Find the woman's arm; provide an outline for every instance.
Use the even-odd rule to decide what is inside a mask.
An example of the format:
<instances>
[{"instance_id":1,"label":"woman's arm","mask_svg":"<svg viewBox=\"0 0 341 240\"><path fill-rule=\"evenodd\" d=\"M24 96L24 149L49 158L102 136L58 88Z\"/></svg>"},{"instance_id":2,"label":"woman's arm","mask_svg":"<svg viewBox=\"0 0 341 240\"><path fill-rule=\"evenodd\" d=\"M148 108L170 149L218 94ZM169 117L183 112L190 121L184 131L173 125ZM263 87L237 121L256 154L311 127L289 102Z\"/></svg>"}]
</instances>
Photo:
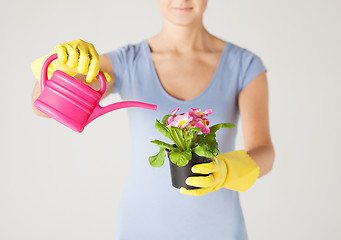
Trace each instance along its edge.
<instances>
[{"instance_id":1,"label":"woman's arm","mask_svg":"<svg viewBox=\"0 0 341 240\"><path fill-rule=\"evenodd\" d=\"M269 123L268 98L268 86L266 72L264 71L248 84L241 92L239 96L239 106L242 123L243 134L244 138L245 150L250 156L252 160L256 162L260 169L259 178L270 172L274 163L275 153L272 143L270 134Z\"/></svg>"},{"instance_id":2,"label":"woman's arm","mask_svg":"<svg viewBox=\"0 0 341 240\"><path fill-rule=\"evenodd\" d=\"M111 78L111 82L107 82L107 86L106 91L103 96L102 99L104 98L112 92L113 92L115 83L115 78L114 73L109 57L106 55L101 55L99 56L100 64L100 69L109 74ZM38 81L37 80L32 93L32 103L33 109L36 115L41 116L48 117L47 115L41 112L33 106L34 101L38 98L41 92L40 89L40 85ZM97 80L95 80L90 83L86 83L86 76L81 74L78 74L73 77L85 83L91 87L96 90L100 90L100 82Z\"/></svg>"}]
</instances>

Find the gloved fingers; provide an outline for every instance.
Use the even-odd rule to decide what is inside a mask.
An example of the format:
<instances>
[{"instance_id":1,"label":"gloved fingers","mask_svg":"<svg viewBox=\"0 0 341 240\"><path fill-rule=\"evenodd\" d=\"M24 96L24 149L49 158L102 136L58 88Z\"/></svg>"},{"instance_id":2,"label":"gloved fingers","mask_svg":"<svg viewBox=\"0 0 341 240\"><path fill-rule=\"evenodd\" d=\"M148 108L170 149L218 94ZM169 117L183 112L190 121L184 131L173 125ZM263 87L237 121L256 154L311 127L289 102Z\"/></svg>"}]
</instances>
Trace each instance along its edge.
<instances>
[{"instance_id":1,"label":"gloved fingers","mask_svg":"<svg viewBox=\"0 0 341 240\"><path fill-rule=\"evenodd\" d=\"M79 73L83 74L87 74L88 70L89 72L89 67L90 59L89 54L86 48L81 45L79 47L78 45L79 57L77 69Z\"/></svg>"},{"instance_id":2,"label":"gloved fingers","mask_svg":"<svg viewBox=\"0 0 341 240\"><path fill-rule=\"evenodd\" d=\"M89 42L88 48L90 59L90 63L88 75L86 76L86 80L87 82L91 82L95 79L99 72L99 56L94 46L90 43Z\"/></svg>"},{"instance_id":3,"label":"gloved fingers","mask_svg":"<svg viewBox=\"0 0 341 240\"><path fill-rule=\"evenodd\" d=\"M95 79L99 72L100 66L99 60L99 56L93 45L89 43L88 48L90 58L90 62L88 74L86 78L87 83L88 82L92 82Z\"/></svg>"},{"instance_id":4,"label":"gloved fingers","mask_svg":"<svg viewBox=\"0 0 341 240\"><path fill-rule=\"evenodd\" d=\"M67 44L66 45L67 52L68 54L68 58L67 65L72 68L76 68L78 64L79 54L78 49L73 48L71 45Z\"/></svg>"},{"instance_id":5,"label":"gloved fingers","mask_svg":"<svg viewBox=\"0 0 341 240\"><path fill-rule=\"evenodd\" d=\"M180 193L188 195L196 196L200 196L205 194L209 192L209 189L208 188L204 188L198 189L189 190L183 187L180 188Z\"/></svg>"},{"instance_id":6,"label":"gloved fingers","mask_svg":"<svg viewBox=\"0 0 341 240\"><path fill-rule=\"evenodd\" d=\"M68 56L66 48L61 44L57 45L55 48L55 52L56 52L58 56L58 60L63 63L65 64L67 62L68 58Z\"/></svg>"},{"instance_id":7,"label":"gloved fingers","mask_svg":"<svg viewBox=\"0 0 341 240\"><path fill-rule=\"evenodd\" d=\"M188 177L185 182L187 183L185 184L196 187L200 187L204 188L207 187L211 187L214 183L214 178L212 174L211 174L207 176L202 176Z\"/></svg>"},{"instance_id":8,"label":"gloved fingers","mask_svg":"<svg viewBox=\"0 0 341 240\"><path fill-rule=\"evenodd\" d=\"M99 59L99 56L93 45L94 44L89 43L88 47L88 51L91 59L94 58Z\"/></svg>"},{"instance_id":9,"label":"gloved fingers","mask_svg":"<svg viewBox=\"0 0 341 240\"><path fill-rule=\"evenodd\" d=\"M193 165L191 169L193 173L205 174L209 174L213 172L217 171L217 163L216 165L215 161L213 161L209 163L205 163L197 164Z\"/></svg>"},{"instance_id":10,"label":"gloved fingers","mask_svg":"<svg viewBox=\"0 0 341 240\"><path fill-rule=\"evenodd\" d=\"M91 59L90 61L89 70L86 78L86 82L91 82L95 79L99 72L99 60L97 59Z\"/></svg>"},{"instance_id":11,"label":"gloved fingers","mask_svg":"<svg viewBox=\"0 0 341 240\"><path fill-rule=\"evenodd\" d=\"M109 82L111 81L111 77L107 72L101 71L104 75L108 83Z\"/></svg>"},{"instance_id":12,"label":"gloved fingers","mask_svg":"<svg viewBox=\"0 0 341 240\"><path fill-rule=\"evenodd\" d=\"M111 80L111 76L106 72L105 72L101 69L98 71L101 72L104 76L106 80L106 82L110 82ZM96 79L99 79L97 76Z\"/></svg>"},{"instance_id":13,"label":"gloved fingers","mask_svg":"<svg viewBox=\"0 0 341 240\"><path fill-rule=\"evenodd\" d=\"M99 72L100 68L99 60L99 56L94 47L93 44L84 41L79 39L73 41L57 45L55 48L55 52L57 53L59 61L64 64L66 64L65 67L74 68L73 73L76 69L80 73L87 74L86 82L90 83L95 79ZM103 72L108 82L111 80L110 75Z\"/></svg>"},{"instance_id":14,"label":"gloved fingers","mask_svg":"<svg viewBox=\"0 0 341 240\"><path fill-rule=\"evenodd\" d=\"M95 49L93 45L89 43L88 48L88 54L90 58L88 76L87 74L86 80L87 82L91 82L95 79L99 72L99 58L98 54Z\"/></svg>"}]
</instances>

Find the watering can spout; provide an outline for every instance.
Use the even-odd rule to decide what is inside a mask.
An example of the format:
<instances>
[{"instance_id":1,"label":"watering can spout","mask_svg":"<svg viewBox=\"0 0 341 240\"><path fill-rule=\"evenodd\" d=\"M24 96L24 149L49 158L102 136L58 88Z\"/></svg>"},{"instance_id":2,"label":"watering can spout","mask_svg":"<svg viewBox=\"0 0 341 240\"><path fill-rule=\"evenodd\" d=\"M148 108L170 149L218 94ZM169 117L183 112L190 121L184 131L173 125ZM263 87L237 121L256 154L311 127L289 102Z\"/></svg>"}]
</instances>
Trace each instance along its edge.
<instances>
[{"instance_id":1,"label":"watering can spout","mask_svg":"<svg viewBox=\"0 0 341 240\"><path fill-rule=\"evenodd\" d=\"M90 122L106 113L116 110L124 108L133 107L145 108L146 109L155 110L157 109L157 105L150 104L142 102L134 101L121 101L123 102L119 102L111 104L105 107L102 107L98 104L88 119L86 125L90 123Z\"/></svg>"}]
</instances>

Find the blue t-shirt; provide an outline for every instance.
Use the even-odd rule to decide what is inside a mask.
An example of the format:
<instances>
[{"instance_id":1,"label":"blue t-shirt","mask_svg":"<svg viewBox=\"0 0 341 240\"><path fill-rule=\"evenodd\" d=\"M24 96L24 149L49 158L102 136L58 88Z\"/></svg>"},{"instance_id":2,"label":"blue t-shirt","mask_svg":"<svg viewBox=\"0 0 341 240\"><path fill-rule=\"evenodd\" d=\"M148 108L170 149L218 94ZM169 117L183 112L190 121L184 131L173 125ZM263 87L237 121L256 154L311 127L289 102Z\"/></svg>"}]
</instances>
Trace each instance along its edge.
<instances>
[{"instance_id":1,"label":"blue t-shirt","mask_svg":"<svg viewBox=\"0 0 341 240\"><path fill-rule=\"evenodd\" d=\"M114 92L119 94L123 101L140 101L157 105L157 111L138 108L127 108L132 144L132 149L129 173L119 206L116 222L115 240L205 240L209 239L222 240L247 240L247 234L238 192L223 188L200 196L195 196L180 194L178 189L172 186L168 158L165 159L165 164L159 168L155 168L150 165L148 160L149 156L156 155L159 149L155 144L150 143L151 140L158 139L170 143L172 142L155 129L154 125L157 118L160 122L163 116L180 106L179 113L188 111L192 108L212 109L213 114L209 115L210 125L228 122L236 124L236 128L228 129L222 129L217 132L217 139L221 153L235 150L235 141L239 116L238 95L254 78L266 69L261 59L256 54L227 41L212 80L203 92L196 97L187 101L177 99L168 94L161 85L156 72L147 39L135 44L129 44L107 53L111 61L114 71L116 80Z\"/></svg>"}]
</instances>

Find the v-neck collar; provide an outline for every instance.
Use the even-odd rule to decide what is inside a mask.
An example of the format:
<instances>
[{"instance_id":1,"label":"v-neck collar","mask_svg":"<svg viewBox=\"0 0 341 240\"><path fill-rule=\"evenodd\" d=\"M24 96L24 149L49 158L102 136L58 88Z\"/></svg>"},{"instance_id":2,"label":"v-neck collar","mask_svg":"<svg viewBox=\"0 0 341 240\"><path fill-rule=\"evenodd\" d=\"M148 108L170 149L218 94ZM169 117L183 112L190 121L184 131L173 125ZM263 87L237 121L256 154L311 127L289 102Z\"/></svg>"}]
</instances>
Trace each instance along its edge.
<instances>
[{"instance_id":1,"label":"v-neck collar","mask_svg":"<svg viewBox=\"0 0 341 240\"><path fill-rule=\"evenodd\" d=\"M147 55L148 60L155 79L160 90L166 97L175 102L183 104L186 103L192 102L199 99L204 96L207 91L212 87L217 80L217 76L221 70L223 66L224 59L226 59L225 55L226 55L227 50L230 45L230 44L227 40L226 42L220 57L220 59L216 68L213 76L210 82L204 90L199 94L193 98L192 98L188 100L181 100L177 98L174 97L167 92L162 85L156 70L151 54L151 51L147 40L146 38L143 42Z\"/></svg>"}]
</instances>

